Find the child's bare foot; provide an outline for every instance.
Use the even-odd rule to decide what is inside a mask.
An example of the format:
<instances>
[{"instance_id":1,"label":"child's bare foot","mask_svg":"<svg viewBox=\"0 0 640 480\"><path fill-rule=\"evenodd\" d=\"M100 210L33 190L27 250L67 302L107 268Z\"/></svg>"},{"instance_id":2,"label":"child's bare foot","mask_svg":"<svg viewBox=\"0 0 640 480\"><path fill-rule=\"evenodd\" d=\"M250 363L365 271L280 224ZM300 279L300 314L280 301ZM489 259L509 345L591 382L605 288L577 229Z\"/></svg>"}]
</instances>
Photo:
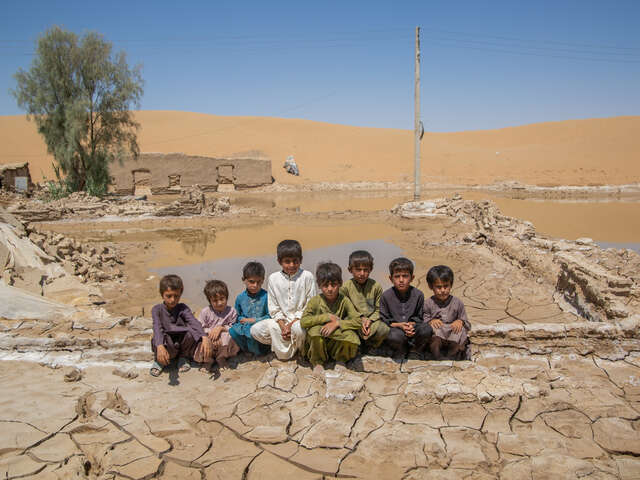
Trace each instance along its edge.
<instances>
[{"instance_id":1,"label":"child's bare foot","mask_svg":"<svg viewBox=\"0 0 640 480\"><path fill-rule=\"evenodd\" d=\"M219 369L221 371L227 370L229 367L229 365L227 359L219 359L216 361Z\"/></svg>"},{"instance_id":2,"label":"child's bare foot","mask_svg":"<svg viewBox=\"0 0 640 480\"><path fill-rule=\"evenodd\" d=\"M335 364L334 370L339 371L345 371L347 370L346 363L341 361L336 361Z\"/></svg>"},{"instance_id":3,"label":"child's bare foot","mask_svg":"<svg viewBox=\"0 0 640 480\"><path fill-rule=\"evenodd\" d=\"M317 377L321 377L325 375L324 374L325 370L323 365L321 364L319 364L315 366L312 371L313 375Z\"/></svg>"},{"instance_id":4,"label":"child's bare foot","mask_svg":"<svg viewBox=\"0 0 640 480\"><path fill-rule=\"evenodd\" d=\"M202 363L199 368L199 371L205 373L210 373L212 369L212 363Z\"/></svg>"}]
</instances>

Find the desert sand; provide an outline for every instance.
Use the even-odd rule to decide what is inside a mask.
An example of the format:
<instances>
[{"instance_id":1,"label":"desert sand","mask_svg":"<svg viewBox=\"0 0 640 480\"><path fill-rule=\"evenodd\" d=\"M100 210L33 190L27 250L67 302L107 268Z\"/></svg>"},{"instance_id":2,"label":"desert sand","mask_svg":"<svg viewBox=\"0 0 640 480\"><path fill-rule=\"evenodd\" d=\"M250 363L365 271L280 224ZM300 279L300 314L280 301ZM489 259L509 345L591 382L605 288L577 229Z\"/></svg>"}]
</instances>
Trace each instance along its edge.
<instances>
[{"instance_id":1,"label":"desert sand","mask_svg":"<svg viewBox=\"0 0 640 480\"><path fill-rule=\"evenodd\" d=\"M304 120L256 117L231 117L172 111L139 111L136 116L141 125L139 141L142 152L178 152L209 156L222 156L251 151L263 153L272 160L274 178L280 183L303 184L323 182L413 182L413 132L406 130L355 127ZM546 186L567 185L616 185L640 182L640 116L540 123L503 129L444 133L425 133L422 143L422 181L429 184L475 185L514 180L526 184ZM28 122L24 116L0 116L0 163L29 162L33 180L37 182L45 177L53 179L52 160L33 122ZM301 169L301 177L288 176L281 167L287 155L294 155Z\"/></svg>"}]
</instances>

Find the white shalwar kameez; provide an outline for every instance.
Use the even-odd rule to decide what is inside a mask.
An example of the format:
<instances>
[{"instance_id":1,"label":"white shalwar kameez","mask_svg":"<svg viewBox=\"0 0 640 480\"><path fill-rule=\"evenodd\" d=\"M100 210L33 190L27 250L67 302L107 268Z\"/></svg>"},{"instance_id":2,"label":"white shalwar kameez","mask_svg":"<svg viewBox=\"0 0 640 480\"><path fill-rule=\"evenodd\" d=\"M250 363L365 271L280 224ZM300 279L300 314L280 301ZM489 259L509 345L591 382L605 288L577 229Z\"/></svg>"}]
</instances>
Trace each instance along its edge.
<instances>
[{"instance_id":1,"label":"white shalwar kameez","mask_svg":"<svg viewBox=\"0 0 640 480\"><path fill-rule=\"evenodd\" d=\"M285 360L291 359L295 354L297 350L303 348L305 337L305 332L299 321L308 302L317 292L314 276L311 272L300 269L295 274L290 276L281 271L275 272L270 275L267 282L268 302L268 310L271 317L253 325L250 332L253 338L264 344L270 344L273 351L278 359ZM291 325L291 336L289 340L284 340L278 322L281 318Z\"/></svg>"}]
</instances>

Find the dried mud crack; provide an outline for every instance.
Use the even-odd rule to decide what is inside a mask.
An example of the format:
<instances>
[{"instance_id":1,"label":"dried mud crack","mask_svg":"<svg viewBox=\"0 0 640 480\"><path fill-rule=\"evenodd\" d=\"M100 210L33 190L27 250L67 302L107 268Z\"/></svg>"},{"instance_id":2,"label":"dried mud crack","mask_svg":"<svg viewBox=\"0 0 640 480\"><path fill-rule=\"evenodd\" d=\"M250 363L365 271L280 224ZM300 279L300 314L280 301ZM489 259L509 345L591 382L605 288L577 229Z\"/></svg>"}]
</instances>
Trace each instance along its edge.
<instances>
[{"instance_id":1,"label":"dried mud crack","mask_svg":"<svg viewBox=\"0 0 640 480\"><path fill-rule=\"evenodd\" d=\"M422 289L430 259L444 257L460 274L453 292L464 300L473 325L471 360L458 362L362 355L350 363L347 370L327 370L323 378L313 376L307 363L239 357L229 369L212 378L195 370L182 374L173 369L154 379L149 374L151 320L146 316L119 315L113 311L107 287L100 294L104 304L90 297L91 282L73 282L73 296L65 283L58 297L46 294L59 280L45 286L45 296L35 291L34 310L30 315L4 315L0 320L1 401L0 478L168 479L395 478L411 479L572 478L627 479L640 478L640 320L638 277L640 259L625 251L604 251L586 240L571 242L540 237L530 224L501 216L490 204L453 199L432 202L434 207L414 208L407 217L380 212L365 218L395 225L400 233L393 240L415 261ZM143 282L148 271L131 267L135 254L142 265L153 254L139 249L132 255L125 250L120 259L124 275L115 281ZM290 222L336 223L330 216L290 215ZM57 244L91 252L91 245L56 238ZM76 298L74 306L52 298ZM364 221L355 214L344 222ZM415 214L431 209L429 218Z\"/></svg>"}]
</instances>

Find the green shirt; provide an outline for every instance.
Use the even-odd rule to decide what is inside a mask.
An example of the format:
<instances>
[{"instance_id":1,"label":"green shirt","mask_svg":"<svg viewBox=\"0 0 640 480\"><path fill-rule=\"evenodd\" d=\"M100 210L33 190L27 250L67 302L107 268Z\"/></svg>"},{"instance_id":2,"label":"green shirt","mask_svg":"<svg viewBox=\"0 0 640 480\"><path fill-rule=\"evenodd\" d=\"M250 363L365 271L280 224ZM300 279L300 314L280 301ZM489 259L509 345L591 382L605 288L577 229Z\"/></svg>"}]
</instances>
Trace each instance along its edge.
<instances>
[{"instance_id":1,"label":"green shirt","mask_svg":"<svg viewBox=\"0 0 640 480\"><path fill-rule=\"evenodd\" d=\"M340 293L333 304L329 305L322 294L315 296L309 300L300 321L302 327L308 330L315 326L320 326L330 321L330 315L336 315L340 320L340 328L335 331L357 330L361 328L360 316L350 300Z\"/></svg>"},{"instance_id":2,"label":"green shirt","mask_svg":"<svg viewBox=\"0 0 640 480\"><path fill-rule=\"evenodd\" d=\"M358 315L368 317L372 322L380 319L379 309L380 301L383 291L381 285L375 280L368 278L364 285L361 285L353 279L348 280L340 289L340 293L349 298L358 312Z\"/></svg>"}]
</instances>

